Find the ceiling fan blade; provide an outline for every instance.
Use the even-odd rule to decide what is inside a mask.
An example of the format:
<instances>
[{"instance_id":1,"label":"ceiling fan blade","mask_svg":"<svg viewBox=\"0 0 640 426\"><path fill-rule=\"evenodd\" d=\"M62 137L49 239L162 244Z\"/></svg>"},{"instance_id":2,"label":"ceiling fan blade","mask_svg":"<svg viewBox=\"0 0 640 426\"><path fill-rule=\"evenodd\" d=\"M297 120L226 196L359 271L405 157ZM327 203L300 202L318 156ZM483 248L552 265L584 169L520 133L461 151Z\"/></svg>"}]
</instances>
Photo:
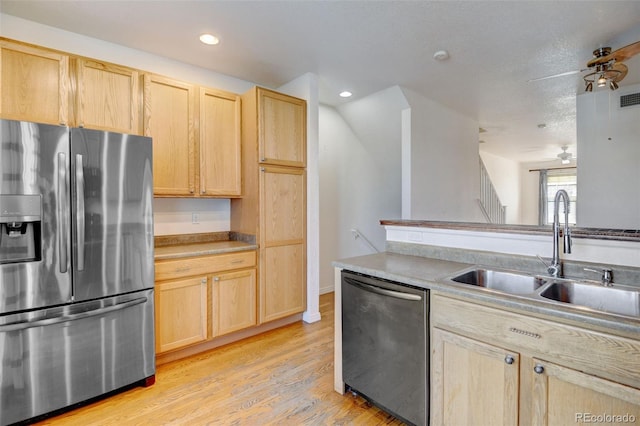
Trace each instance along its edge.
<instances>
[{"instance_id":1,"label":"ceiling fan blade","mask_svg":"<svg viewBox=\"0 0 640 426\"><path fill-rule=\"evenodd\" d=\"M615 59L616 62L622 62L629 59L639 53L640 53L640 41L639 41L618 49L605 56L595 58L589 61L586 65L590 68L597 65L606 63L610 61Z\"/></svg>"},{"instance_id":2,"label":"ceiling fan blade","mask_svg":"<svg viewBox=\"0 0 640 426\"><path fill-rule=\"evenodd\" d=\"M611 69L620 72L618 73L614 73L615 75L611 77L611 80L617 82L621 81L626 76L628 71L628 67L624 64L619 62L616 62L611 68Z\"/></svg>"},{"instance_id":3,"label":"ceiling fan blade","mask_svg":"<svg viewBox=\"0 0 640 426\"><path fill-rule=\"evenodd\" d=\"M570 75L577 74L586 70L587 69L582 69L584 70L575 70L557 74L541 77L533 79L527 80L527 82L532 82L544 80L559 77Z\"/></svg>"}]
</instances>

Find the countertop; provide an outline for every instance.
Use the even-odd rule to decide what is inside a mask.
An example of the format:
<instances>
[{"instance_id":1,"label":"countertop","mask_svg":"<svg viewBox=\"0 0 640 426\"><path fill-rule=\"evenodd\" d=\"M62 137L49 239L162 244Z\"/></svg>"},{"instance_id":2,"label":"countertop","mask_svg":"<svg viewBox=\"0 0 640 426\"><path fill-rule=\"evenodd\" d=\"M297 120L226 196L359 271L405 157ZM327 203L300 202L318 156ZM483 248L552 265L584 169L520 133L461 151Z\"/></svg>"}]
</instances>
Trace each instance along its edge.
<instances>
[{"instance_id":1,"label":"countertop","mask_svg":"<svg viewBox=\"0 0 640 426\"><path fill-rule=\"evenodd\" d=\"M198 256L218 254L242 251L253 250L258 249L257 245L241 241L214 241L210 242L205 242L186 244L180 244L163 246L155 248L155 253L154 257L156 261L160 260L175 259Z\"/></svg>"},{"instance_id":2,"label":"countertop","mask_svg":"<svg viewBox=\"0 0 640 426\"><path fill-rule=\"evenodd\" d=\"M431 290L459 298L541 318L556 320L569 324L636 339L640 339L640 319L606 313L563 303L528 298L454 282L447 279L466 269L475 265L470 264L408 255L389 252L385 252L334 261L333 266L355 272Z\"/></svg>"}]
</instances>

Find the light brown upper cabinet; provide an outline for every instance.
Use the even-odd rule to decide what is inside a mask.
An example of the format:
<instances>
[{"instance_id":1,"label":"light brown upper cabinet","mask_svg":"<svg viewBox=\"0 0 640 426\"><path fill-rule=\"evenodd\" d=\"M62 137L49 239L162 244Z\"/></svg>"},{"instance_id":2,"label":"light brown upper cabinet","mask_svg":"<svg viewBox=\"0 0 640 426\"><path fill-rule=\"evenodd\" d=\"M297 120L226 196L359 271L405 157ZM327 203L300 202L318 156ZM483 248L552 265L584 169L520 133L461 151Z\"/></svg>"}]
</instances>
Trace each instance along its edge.
<instances>
[{"instance_id":1,"label":"light brown upper cabinet","mask_svg":"<svg viewBox=\"0 0 640 426\"><path fill-rule=\"evenodd\" d=\"M76 83L75 126L133 134L141 134L140 105L140 75L137 70L84 58L73 59Z\"/></svg>"},{"instance_id":2,"label":"light brown upper cabinet","mask_svg":"<svg viewBox=\"0 0 640 426\"><path fill-rule=\"evenodd\" d=\"M259 159L261 163L299 167L306 167L306 101L261 88L255 88L257 99L259 123L258 122Z\"/></svg>"},{"instance_id":3,"label":"light brown upper cabinet","mask_svg":"<svg viewBox=\"0 0 640 426\"><path fill-rule=\"evenodd\" d=\"M195 113L196 91L193 85L175 80L151 74L144 74L144 135L153 137L154 194L160 196L196 196L195 141Z\"/></svg>"},{"instance_id":4,"label":"light brown upper cabinet","mask_svg":"<svg viewBox=\"0 0 640 426\"><path fill-rule=\"evenodd\" d=\"M69 125L69 56L62 53L50 50L12 42L2 39L0 43L0 91L1 95L0 110L0 117L7 119L30 121L43 123Z\"/></svg>"},{"instance_id":5,"label":"light brown upper cabinet","mask_svg":"<svg viewBox=\"0 0 640 426\"><path fill-rule=\"evenodd\" d=\"M200 195L205 196L241 196L241 158L240 119L241 115L239 95L206 88L200 88L199 146L200 186Z\"/></svg>"},{"instance_id":6,"label":"light brown upper cabinet","mask_svg":"<svg viewBox=\"0 0 640 426\"><path fill-rule=\"evenodd\" d=\"M151 74L144 74L144 134L152 137L154 145L154 195L159 196L202 197L236 197L241 195L240 118L240 96L227 92L196 86L188 83Z\"/></svg>"}]
</instances>

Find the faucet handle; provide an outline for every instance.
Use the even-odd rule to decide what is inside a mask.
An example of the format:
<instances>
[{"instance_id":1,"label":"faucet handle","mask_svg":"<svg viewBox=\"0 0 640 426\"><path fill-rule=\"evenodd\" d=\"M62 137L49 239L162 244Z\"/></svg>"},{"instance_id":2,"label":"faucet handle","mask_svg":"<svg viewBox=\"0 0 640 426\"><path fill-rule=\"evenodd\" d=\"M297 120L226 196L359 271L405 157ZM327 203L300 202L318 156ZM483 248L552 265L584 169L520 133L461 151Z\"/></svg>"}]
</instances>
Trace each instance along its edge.
<instances>
[{"instance_id":1,"label":"faucet handle","mask_svg":"<svg viewBox=\"0 0 640 426\"><path fill-rule=\"evenodd\" d=\"M536 256L544 265L547 269L550 267L550 263L549 265L540 255L536 254Z\"/></svg>"},{"instance_id":2,"label":"faucet handle","mask_svg":"<svg viewBox=\"0 0 640 426\"><path fill-rule=\"evenodd\" d=\"M602 285L607 286L612 286L613 277L613 273L612 269L608 268L602 268L599 270L588 268L584 268L584 271L592 272L596 273L601 274L601 279Z\"/></svg>"}]
</instances>

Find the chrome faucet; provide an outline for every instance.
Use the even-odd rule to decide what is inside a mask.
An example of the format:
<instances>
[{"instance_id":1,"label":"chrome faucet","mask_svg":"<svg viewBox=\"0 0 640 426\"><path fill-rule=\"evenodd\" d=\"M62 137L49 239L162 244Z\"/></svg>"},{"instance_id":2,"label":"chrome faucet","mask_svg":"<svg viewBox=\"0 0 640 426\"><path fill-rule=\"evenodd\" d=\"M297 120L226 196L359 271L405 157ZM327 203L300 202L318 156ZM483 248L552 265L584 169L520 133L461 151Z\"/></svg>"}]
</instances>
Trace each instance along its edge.
<instances>
[{"instance_id":1,"label":"chrome faucet","mask_svg":"<svg viewBox=\"0 0 640 426\"><path fill-rule=\"evenodd\" d=\"M564 253L571 253L571 236L568 222L568 218L570 202L568 194L565 190L558 190L555 196L554 203L553 241L553 252L552 263L548 267L547 272L553 277L562 277L562 267L560 262L559 249L559 236L560 232L559 217L559 202L562 197L563 202L564 212L563 248Z\"/></svg>"}]
</instances>

